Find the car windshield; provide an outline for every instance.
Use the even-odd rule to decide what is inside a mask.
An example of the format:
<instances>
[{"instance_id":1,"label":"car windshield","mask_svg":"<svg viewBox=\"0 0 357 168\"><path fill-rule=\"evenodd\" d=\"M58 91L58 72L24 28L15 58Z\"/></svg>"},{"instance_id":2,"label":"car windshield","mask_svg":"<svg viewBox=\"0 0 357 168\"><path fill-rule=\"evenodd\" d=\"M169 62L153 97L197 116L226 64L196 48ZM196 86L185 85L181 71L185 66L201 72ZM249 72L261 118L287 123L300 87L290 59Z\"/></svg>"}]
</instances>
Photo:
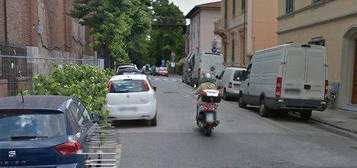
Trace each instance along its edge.
<instances>
[{"instance_id":1,"label":"car windshield","mask_svg":"<svg viewBox=\"0 0 357 168\"><path fill-rule=\"evenodd\" d=\"M121 80L113 82L111 88L110 92L113 93L124 93L137 92L141 92L145 91L145 84L144 86L145 81L143 80Z\"/></svg>"},{"instance_id":2,"label":"car windshield","mask_svg":"<svg viewBox=\"0 0 357 168\"><path fill-rule=\"evenodd\" d=\"M56 137L65 135L66 131L64 123L64 117L63 113L47 113L41 112L37 113L36 111L18 111L0 111L0 141L7 140L15 139L20 137L47 138Z\"/></svg>"}]
</instances>

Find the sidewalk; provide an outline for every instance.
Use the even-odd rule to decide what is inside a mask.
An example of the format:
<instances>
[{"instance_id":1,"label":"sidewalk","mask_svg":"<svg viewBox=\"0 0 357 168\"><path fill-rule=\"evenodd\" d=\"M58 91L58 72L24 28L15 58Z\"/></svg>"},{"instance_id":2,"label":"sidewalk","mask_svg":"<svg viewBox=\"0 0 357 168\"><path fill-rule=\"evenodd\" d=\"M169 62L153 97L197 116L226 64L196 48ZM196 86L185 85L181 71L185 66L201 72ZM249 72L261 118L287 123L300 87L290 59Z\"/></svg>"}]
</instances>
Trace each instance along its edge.
<instances>
[{"instance_id":1,"label":"sidewalk","mask_svg":"<svg viewBox=\"0 0 357 168\"><path fill-rule=\"evenodd\" d=\"M323 112L313 112L312 116L312 120L335 127L342 130L357 134L357 112L340 110L341 109L328 109Z\"/></svg>"}]
</instances>

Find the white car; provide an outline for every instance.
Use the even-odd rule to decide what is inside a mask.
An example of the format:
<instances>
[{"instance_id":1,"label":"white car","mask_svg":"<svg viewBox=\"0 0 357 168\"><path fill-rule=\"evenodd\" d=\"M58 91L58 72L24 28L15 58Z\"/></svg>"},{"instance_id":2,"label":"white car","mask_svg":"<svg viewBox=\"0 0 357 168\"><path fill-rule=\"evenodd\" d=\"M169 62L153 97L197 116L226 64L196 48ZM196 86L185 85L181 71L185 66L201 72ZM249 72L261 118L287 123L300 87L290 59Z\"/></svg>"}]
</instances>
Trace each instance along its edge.
<instances>
[{"instance_id":1,"label":"white car","mask_svg":"<svg viewBox=\"0 0 357 168\"><path fill-rule=\"evenodd\" d=\"M118 75L112 77L109 82L108 87L109 92L107 95L107 103L105 107L109 112L109 121L124 120L147 120L148 124L152 126L157 126L157 101L155 96L155 92L156 88L152 86L149 80L146 75Z\"/></svg>"},{"instance_id":2,"label":"white car","mask_svg":"<svg viewBox=\"0 0 357 168\"><path fill-rule=\"evenodd\" d=\"M227 67L221 74L220 76L217 76L217 80L216 83L219 89L222 91L223 95L223 99L226 100L230 98L239 98L240 88L243 77L243 75L246 70L246 68L231 67Z\"/></svg>"}]
</instances>

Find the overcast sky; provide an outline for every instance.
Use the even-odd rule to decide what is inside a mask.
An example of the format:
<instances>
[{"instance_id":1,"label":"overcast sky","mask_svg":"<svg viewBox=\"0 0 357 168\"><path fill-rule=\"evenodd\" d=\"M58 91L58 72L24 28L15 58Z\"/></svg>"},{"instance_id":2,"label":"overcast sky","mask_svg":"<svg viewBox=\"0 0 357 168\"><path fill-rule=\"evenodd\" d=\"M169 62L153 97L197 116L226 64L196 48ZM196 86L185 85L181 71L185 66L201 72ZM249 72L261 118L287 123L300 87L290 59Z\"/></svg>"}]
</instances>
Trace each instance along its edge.
<instances>
[{"instance_id":1,"label":"overcast sky","mask_svg":"<svg viewBox=\"0 0 357 168\"><path fill-rule=\"evenodd\" d=\"M168 0L175 3L173 4L176 4L181 10L182 11L183 11L185 15L196 5L205 3L218 1L220 0Z\"/></svg>"}]
</instances>

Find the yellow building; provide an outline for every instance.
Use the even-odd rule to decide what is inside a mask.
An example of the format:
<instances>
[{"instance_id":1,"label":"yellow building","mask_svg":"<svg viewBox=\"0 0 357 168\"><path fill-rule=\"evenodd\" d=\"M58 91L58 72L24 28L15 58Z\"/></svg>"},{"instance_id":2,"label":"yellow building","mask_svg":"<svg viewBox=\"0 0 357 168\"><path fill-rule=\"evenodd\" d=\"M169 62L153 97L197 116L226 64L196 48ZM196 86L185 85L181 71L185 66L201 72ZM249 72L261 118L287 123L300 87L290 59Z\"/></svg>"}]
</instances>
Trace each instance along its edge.
<instances>
[{"instance_id":1,"label":"yellow building","mask_svg":"<svg viewBox=\"0 0 357 168\"><path fill-rule=\"evenodd\" d=\"M357 109L357 58L357 0L279 0L278 32L278 40L279 44L290 42L306 43L317 44L326 46L329 68L329 74L328 76L330 84L339 84L338 103L338 107L348 109Z\"/></svg>"},{"instance_id":2,"label":"yellow building","mask_svg":"<svg viewBox=\"0 0 357 168\"><path fill-rule=\"evenodd\" d=\"M222 0L221 5L221 19L215 23L215 33L222 37L222 50L224 54L225 62L225 66L246 66L250 61L256 50L267 48L277 45L277 20L278 0Z\"/></svg>"}]
</instances>

